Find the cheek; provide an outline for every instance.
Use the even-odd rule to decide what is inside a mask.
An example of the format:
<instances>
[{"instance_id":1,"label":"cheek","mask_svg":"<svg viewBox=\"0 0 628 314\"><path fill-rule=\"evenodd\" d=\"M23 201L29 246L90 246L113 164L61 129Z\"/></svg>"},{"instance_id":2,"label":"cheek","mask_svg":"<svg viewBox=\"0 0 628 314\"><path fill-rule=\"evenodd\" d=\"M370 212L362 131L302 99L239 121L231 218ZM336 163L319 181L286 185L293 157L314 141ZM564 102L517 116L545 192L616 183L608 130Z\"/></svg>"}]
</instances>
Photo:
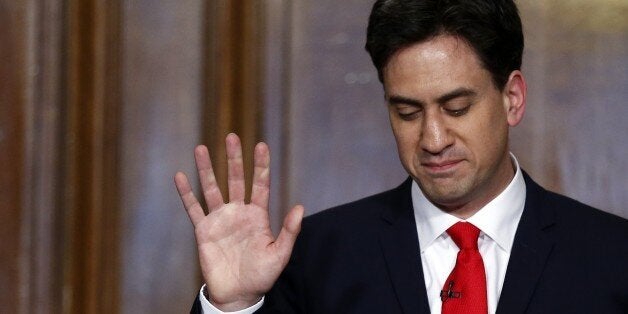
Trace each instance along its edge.
<instances>
[{"instance_id":1,"label":"cheek","mask_svg":"<svg viewBox=\"0 0 628 314\"><path fill-rule=\"evenodd\" d=\"M488 145L497 138L503 137L507 133L508 125L507 116L503 107L497 102L495 102L490 105L484 107L482 111L477 113L479 114L471 120L463 134L473 134L476 142L484 143Z\"/></svg>"},{"instance_id":2,"label":"cheek","mask_svg":"<svg viewBox=\"0 0 628 314\"><path fill-rule=\"evenodd\" d=\"M472 135L474 136L467 136L467 143L469 148L478 160L478 162L491 164L495 159L499 159L507 145L508 131L507 117L499 112L494 112L478 120L484 123L477 123L470 127L470 129L463 134Z\"/></svg>"},{"instance_id":3,"label":"cheek","mask_svg":"<svg viewBox=\"0 0 628 314\"><path fill-rule=\"evenodd\" d=\"M484 163L486 159L492 159L496 155L503 145L505 139L508 135L508 127L505 113L497 108L495 104L482 107L482 110L476 112L463 120L458 120L452 127L459 149L465 149L469 158L479 163Z\"/></svg>"},{"instance_id":4,"label":"cheek","mask_svg":"<svg viewBox=\"0 0 628 314\"><path fill-rule=\"evenodd\" d=\"M398 153L401 160L407 166L411 164L415 154L417 148L418 142L418 135L414 129L405 123L401 123L398 121L391 120L392 131L396 141L398 150Z\"/></svg>"}]
</instances>

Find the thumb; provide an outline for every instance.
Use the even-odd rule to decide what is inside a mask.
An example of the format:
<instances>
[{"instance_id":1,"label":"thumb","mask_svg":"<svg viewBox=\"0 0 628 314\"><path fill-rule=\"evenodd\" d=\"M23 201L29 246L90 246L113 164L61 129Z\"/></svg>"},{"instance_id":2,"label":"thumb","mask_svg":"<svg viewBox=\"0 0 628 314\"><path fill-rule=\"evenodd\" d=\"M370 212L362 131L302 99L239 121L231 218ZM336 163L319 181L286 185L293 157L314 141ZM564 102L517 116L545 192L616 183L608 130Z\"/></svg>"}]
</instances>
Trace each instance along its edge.
<instances>
[{"instance_id":1,"label":"thumb","mask_svg":"<svg viewBox=\"0 0 628 314\"><path fill-rule=\"evenodd\" d=\"M275 243L276 243L278 249L282 256L284 256L284 263L287 263L288 260L297 237L301 229L301 225L304 214L304 209L302 205L297 205L290 210L284 219L283 225Z\"/></svg>"}]
</instances>

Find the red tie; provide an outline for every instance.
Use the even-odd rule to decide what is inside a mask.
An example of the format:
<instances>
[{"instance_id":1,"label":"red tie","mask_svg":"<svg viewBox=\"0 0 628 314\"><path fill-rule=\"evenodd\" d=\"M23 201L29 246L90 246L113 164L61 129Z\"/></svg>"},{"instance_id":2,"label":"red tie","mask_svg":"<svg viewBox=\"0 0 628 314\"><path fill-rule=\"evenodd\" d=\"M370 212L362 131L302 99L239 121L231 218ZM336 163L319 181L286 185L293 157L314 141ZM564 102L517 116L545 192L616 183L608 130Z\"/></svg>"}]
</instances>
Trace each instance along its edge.
<instances>
[{"instance_id":1,"label":"red tie","mask_svg":"<svg viewBox=\"0 0 628 314\"><path fill-rule=\"evenodd\" d=\"M488 312L487 303L487 295L486 278L483 261L478 249L477 243L480 231L476 226L466 222L458 222L448 229L447 232L459 248L457 256L456 264L446 281L441 293L442 307L442 314L485 314Z\"/></svg>"}]
</instances>

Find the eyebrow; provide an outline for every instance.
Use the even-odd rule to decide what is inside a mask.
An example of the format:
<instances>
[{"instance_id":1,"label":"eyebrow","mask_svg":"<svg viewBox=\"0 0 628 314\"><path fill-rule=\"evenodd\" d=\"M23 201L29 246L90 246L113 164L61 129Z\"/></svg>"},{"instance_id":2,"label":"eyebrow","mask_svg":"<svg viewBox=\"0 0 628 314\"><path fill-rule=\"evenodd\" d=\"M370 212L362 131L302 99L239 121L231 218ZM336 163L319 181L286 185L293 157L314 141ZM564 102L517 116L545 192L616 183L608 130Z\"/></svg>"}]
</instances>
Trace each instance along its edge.
<instances>
[{"instance_id":1,"label":"eyebrow","mask_svg":"<svg viewBox=\"0 0 628 314\"><path fill-rule=\"evenodd\" d=\"M443 104L454 99L462 97L472 97L478 95L475 91L468 88L462 87L446 93L438 97L435 101L439 104ZM398 95L392 95L386 98L390 105L400 104L404 104L419 107L425 104L423 101Z\"/></svg>"},{"instance_id":2,"label":"eyebrow","mask_svg":"<svg viewBox=\"0 0 628 314\"><path fill-rule=\"evenodd\" d=\"M477 93L473 90L468 88L461 87L438 97L436 100L438 104L443 104L451 100L462 97L471 97L476 96Z\"/></svg>"},{"instance_id":3,"label":"eyebrow","mask_svg":"<svg viewBox=\"0 0 628 314\"><path fill-rule=\"evenodd\" d=\"M390 105L401 104L405 104L413 106L419 107L424 105L424 102L414 99L402 96L397 95L393 95L389 97L387 97L387 100Z\"/></svg>"}]
</instances>

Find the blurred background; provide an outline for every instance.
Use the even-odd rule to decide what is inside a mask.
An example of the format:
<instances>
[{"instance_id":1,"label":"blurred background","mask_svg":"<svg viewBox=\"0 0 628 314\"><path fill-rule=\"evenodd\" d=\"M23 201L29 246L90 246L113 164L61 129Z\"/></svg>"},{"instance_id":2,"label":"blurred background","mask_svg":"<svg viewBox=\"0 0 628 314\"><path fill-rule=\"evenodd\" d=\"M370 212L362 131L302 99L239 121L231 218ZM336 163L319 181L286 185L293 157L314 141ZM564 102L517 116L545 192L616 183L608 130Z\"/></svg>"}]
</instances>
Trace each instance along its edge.
<instances>
[{"instance_id":1,"label":"blurred background","mask_svg":"<svg viewBox=\"0 0 628 314\"><path fill-rule=\"evenodd\" d=\"M262 140L269 142L273 157L271 214L274 227L289 207L302 202L310 213L397 186L406 176L398 160L380 84L363 46L367 19L372 1L356 0L0 0L0 313L187 313L201 285L192 227L180 203L171 177L178 169L195 177L192 148L201 142L209 145L222 185L225 181L224 135L235 131L242 136L248 164L254 142ZM512 149L523 167L544 186L620 216L628 217L628 105L628 3L624 0L519 1L527 44L523 70L530 88L525 121L512 132Z\"/></svg>"}]
</instances>

